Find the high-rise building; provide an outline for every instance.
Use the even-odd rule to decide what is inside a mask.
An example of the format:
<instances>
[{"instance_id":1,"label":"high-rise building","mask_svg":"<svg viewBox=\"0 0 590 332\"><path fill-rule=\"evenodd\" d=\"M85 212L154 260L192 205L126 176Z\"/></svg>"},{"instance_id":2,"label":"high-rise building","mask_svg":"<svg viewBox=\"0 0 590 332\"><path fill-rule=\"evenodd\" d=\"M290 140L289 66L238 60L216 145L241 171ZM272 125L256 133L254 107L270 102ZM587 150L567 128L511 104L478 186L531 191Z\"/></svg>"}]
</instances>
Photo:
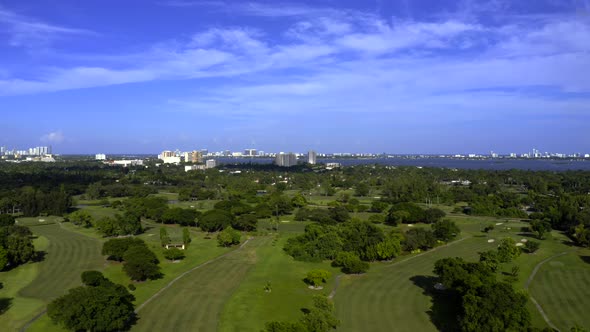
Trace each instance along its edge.
<instances>
[{"instance_id":1,"label":"high-rise building","mask_svg":"<svg viewBox=\"0 0 590 332\"><path fill-rule=\"evenodd\" d=\"M317 154L315 151L311 150L308 152L307 161L308 163L314 165L312 164L316 164Z\"/></svg>"},{"instance_id":2,"label":"high-rise building","mask_svg":"<svg viewBox=\"0 0 590 332\"><path fill-rule=\"evenodd\" d=\"M197 163L201 163L203 160L203 156L201 151L195 151L197 150L193 151L189 154L189 160L185 160L185 162Z\"/></svg>"},{"instance_id":3,"label":"high-rise building","mask_svg":"<svg viewBox=\"0 0 590 332\"><path fill-rule=\"evenodd\" d=\"M158 157L158 158L163 160L164 158L168 158L176 156L174 155L176 154L172 151L166 150L167 151L163 151Z\"/></svg>"},{"instance_id":4,"label":"high-rise building","mask_svg":"<svg viewBox=\"0 0 590 332\"><path fill-rule=\"evenodd\" d=\"M216 167L216 160L214 159L209 159L207 160L206 161L206 167L207 169Z\"/></svg>"},{"instance_id":5,"label":"high-rise building","mask_svg":"<svg viewBox=\"0 0 590 332\"><path fill-rule=\"evenodd\" d=\"M106 155L104 154L96 154L95 157L96 160L102 160L100 161L106 160Z\"/></svg>"},{"instance_id":6,"label":"high-rise building","mask_svg":"<svg viewBox=\"0 0 590 332\"><path fill-rule=\"evenodd\" d=\"M257 155L257 150L255 149L245 149L244 153L244 157L245 156L253 157Z\"/></svg>"},{"instance_id":7,"label":"high-rise building","mask_svg":"<svg viewBox=\"0 0 590 332\"><path fill-rule=\"evenodd\" d=\"M285 167L289 167L297 165L297 156L293 153L284 153L280 152L282 153L277 154L275 158L275 164L278 166Z\"/></svg>"}]
</instances>

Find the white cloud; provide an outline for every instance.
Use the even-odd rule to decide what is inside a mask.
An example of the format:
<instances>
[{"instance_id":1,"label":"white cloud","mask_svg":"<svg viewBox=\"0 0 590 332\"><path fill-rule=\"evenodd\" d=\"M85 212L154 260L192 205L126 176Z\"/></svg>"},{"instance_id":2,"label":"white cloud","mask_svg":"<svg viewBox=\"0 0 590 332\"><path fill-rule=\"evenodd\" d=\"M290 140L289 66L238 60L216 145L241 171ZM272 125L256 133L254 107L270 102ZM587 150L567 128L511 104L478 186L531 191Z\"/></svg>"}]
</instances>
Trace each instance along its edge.
<instances>
[{"instance_id":1,"label":"white cloud","mask_svg":"<svg viewBox=\"0 0 590 332\"><path fill-rule=\"evenodd\" d=\"M56 132L51 132L41 137L40 140L45 143L59 143L63 142L65 138L62 132L60 131L54 131Z\"/></svg>"},{"instance_id":2,"label":"white cloud","mask_svg":"<svg viewBox=\"0 0 590 332\"><path fill-rule=\"evenodd\" d=\"M100 56L94 54L86 60L90 65L44 70L34 79L0 77L0 95L24 94L157 80L244 76L250 87L243 87L243 83L228 84L223 90L232 92L226 95L215 90L205 92L209 99L196 101L175 99L177 106L195 109L224 109L239 108L240 112L281 109L306 110L315 107L296 98L315 97L316 109L362 108L365 100L373 101L371 107L385 111L395 109L390 105L397 100L455 94L466 91L524 89L531 87L543 87L558 92L590 92L590 78L583 74L590 65L590 55L587 51L590 40L590 25L575 18L558 21L547 20L533 25L516 20L503 25L493 27L452 18L436 21L395 21L392 25L368 13L317 9L313 16L314 8L247 4L250 12L271 14L282 8L291 13L307 13L282 32L284 38L278 39L254 28L240 27L210 29L194 34L190 39L156 44L142 53ZM289 104L289 107L278 107L279 103ZM215 3L208 6L220 6L224 4Z\"/></svg>"},{"instance_id":3,"label":"white cloud","mask_svg":"<svg viewBox=\"0 0 590 332\"><path fill-rule=\"evenodd\" d=\"M68 35L91 35L96 33L88 30L72 28L54 25L21 15L15 13L4 9L0 7L0 29L3 28L9 35L8 43L12 46L37 47L41 45L45 45L57 38Z\"/></svg>"}]
</instances>

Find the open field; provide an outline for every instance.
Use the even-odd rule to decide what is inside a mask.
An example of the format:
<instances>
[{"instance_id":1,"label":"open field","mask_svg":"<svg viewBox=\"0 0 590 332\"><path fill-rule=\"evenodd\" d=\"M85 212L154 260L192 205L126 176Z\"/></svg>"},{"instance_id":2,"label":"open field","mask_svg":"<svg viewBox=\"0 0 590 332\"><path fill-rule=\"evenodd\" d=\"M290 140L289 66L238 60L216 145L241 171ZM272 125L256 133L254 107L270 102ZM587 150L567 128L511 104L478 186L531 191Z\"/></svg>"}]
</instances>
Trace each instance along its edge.
<instances>
[{"instance_id":1,"label":"open field","mask_svg":"<svg viewBox=\"0 0 590 332\"><path fill-rule=\"evenodd\" d=\"M436 260L450 256L461 256L467 259L477 259L477 251L483 251L496 247L481 238L466 238L460 242L456 242L446 247L417 256L406 257L399 261L388 264L374 264L369 272L363 276L344 276L335 296L335 303L337 315L342 323L338 331L405 331L436 331L436 327L431 321L428 313L431 306L431 298L425 294L420 284L429 276L433 275L432 271Z\"/></svg>"},{"instance_id":2,"label":"open field","mask_svg":"<svg viewBox=\"0 0 590 332\"><path fill-rule=\"evenodd\" d=\"M335 297L337 315L342 322L339 331L356 331L360 330L383 331L437 331L436 327L432 320L438 318L429 316L433 300L424 290L430 291L434 281L432 277L434 264L439 258L460 256L468 260L477 260L478 252L497 248L497 242L487 243L488 238L498 240L509 236L517 240L524 238L518 233L520 222L512 221L500 226L485 236L477 233L471 222L465 220L459 223L468 237L432 251L428 251L418 256L409 256L398 258L394 262L373 264L371 270L364 276L343 276ZM553 238L541 241L541 249L534 254L522 254L515 262L502 265L498 272L498 280L505 278L502 272L510 272L512 265L518 265L520 269L519 277L514 284L517 289L522 289L526 280L532 272L536 264L560 251L567 250L563 236L553 231ZM546 323L533 305L529 303L528 307L532 317L533 325L539 327L547 327ZM552 301L548 298L538 298L538 302ZM549 282L539 288L552 287ZM581 302L569 303L576 306Z\"/></svg>"},{"instance_id":3,"label":"open field","mask_svg":"<svg viewBox=\"0 0 590 332\"><path fill-rule=\"evenodd\" d=\"M269 235L255 237L240 250L217 247L215 236L206 240L206 234L190 227L193 242L186 251L187 258L176 263L165 260L160 247L159 232L160 224L145 222L146 232L140 236L159 257L164 278L135 284L136 307L140 305L182 273L224 254L228 254L189 273L148 303L139 312L139 320L134 330L260 331L266 322L273 320L293 321L301 316L301 308L308 306L313 294L329 294L335 287L335 277L341 272L329 266L329 262L319 263L296 262L281 250L287 238L301 233L308 222L295 222L292 215L279 218L279 233L271 229L269 220L261 220L259 230L267 230ZM389 263L374 263L366 275L342 277L334 298L337 316L342 321L338 331L436 331L441 321L429 314L434 300L428 293L433 283L432 270L436 259L452 256L461 256L468 260L476 260L478 252L495 248L502 238L511 237L518 241L532 236L520 234L520 227L527 225L517 219L478 217L450 214L450 218L462 228L462 239L432 251L399 257ZM118 262L106 262L100 254L102 240L95 230L78 227L51 217L41 217L45 222L39 222L39 218L20 218L19 222L29 226L39 238L35 240L37 249L48 252L44 262L27 264L14 270L0 274L6 288L0 291L0 298L13 298L10 310L0 317L0 325L16 330L37 313L42 311L48 302L79 283L80 272L89 269L101 269L109 279L125 286L131 283ZM519 277L512 283L521 290L536 265L548 257L563 251L573 252L549 262L540 268L529 289L557 327L565 329L575 325L585 326L589 324L583 310L590 295L582 286L590 281L589 250L573 253L575 249L566 245L567 239L561 233L553 232L547 239L541 241L541 249L532 255L523 254L515 262L502 265L498 272L499 281L516 265L520 268ZM302 280L307 271L318 268L332 271L332 278L322 291L309 290ZM44 315L30 327L29 331L62 331ZM547 327L546 323L533 305L528 304L535 327ZM172 240L180 240L182 227L166 225ZM488 234L481 233L481 228L493 223L497 227ZM431 227L428 225L400 225L404 231L414 227ZM272 292L266 293L263 288L267 281L271 282Z\"/></svg>"},{"instance_id":4,"label":"open field","mask_svg":"<svg viewBox=\"0 0 590 332\"><path fill-rule=\"evenodd\" d=\"M226 302L219 325L219 331L250 331L257 332L263 329L266 322L271 321L294 321L301 317L301 308L307 307L311 302L312 295L321 294L328 295L333 287L335 276L340 273L338 269L330 267L329 262L317 263L296 262L282 250L287 238L283 237L275 238L276 240L263 242L256 250L256 264L243 279L231 298ZM308 272L314 269L322 269L332 272L332 279L325 285L323 290L310 290L302 280ZM263 289L267 281L271 282L272 291L267 293Z\"/></svg>"},{"instance_id":5,"label":"open field","mask_svg":"<svg viewBox=\"0 0 590 332\"><path fill-rule=\"evenodd\" d=\"M213 262L189 273L172 285L151 302L145 305L139 313L139 320L132 330L139 331L215 331L217 327L223 306L249 269L256 263L256 248L271 240L267 237L253 239L244 246Z\"/></svg>"},{"instance_id":6,"label":"open field","mask_svg":"<svg viewBox=\"0 0 590 332\"><path fill-rule=\"evenodd\" d=\"M590 283L590 250L585 249L578 252L571 252L566 255L554 258L543 265L537 273L530 287L530 293L539 303L553 324L562 331L566 331L575 325L586 328L590 327L590 318L587 309L590 305L590 289L588 286Z\"/></svg>"},{"instance_id":7,"label":"open field","mask_svg":"<svg viewBox=\"0 0 590 332\"><path fill-rule=\"evenodd\" d=\"M81 284L80 275L83 270L98 269L102 266L103 259L99 252L101 243L97 240L62 229L58 223L51 223L60 220L52 217L43 217L41 218L19 218L19 224L31 225L32 232L39 237L35 242L36 250L46 252L43 261L30 263L7 272L0 273L5 287L1 292L5 291L9 292L8 296L13 298L13 305L4 315L0 316L0 325L8 327L8 330L17 330L38 313L44 310L46 304L53 299L66 293L68 289ZM46 224L40 224L38 219L43 219Z\"/></svg>"}]
</instances>

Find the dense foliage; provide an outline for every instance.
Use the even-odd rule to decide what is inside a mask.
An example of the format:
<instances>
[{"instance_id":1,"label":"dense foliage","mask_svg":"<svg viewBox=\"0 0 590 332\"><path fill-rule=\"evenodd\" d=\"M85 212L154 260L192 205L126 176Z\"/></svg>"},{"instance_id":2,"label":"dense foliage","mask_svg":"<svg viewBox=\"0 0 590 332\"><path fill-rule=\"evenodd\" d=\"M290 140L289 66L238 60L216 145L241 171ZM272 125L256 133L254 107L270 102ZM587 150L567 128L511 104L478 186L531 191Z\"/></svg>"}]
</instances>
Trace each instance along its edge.
<instances>
[{"instance_id":1,"label":"dense foliage","mask_svg":"<svg viewBox=\"0 0 590 332\"><path fill-rule=\"evenodd\" d=\"M133 305L134 298L125 287L114 283L107 279L99 271L87 271L82 274L83 286L70 289L67 294L56 299L47 306L47 314L54 322L69 330L76 331L114 331L127 330L132 323L135 315Z\"/></svg>"},{"instance_id":2,"label":"dense foliage","mask_svg":"<svg viewBox=\"0 0 590 332\"><path fill-rule=\"evenodd\" d=\"M148 279L155 279L161 276L160 269L158 265L159 262L156 256L147 246L143 240L137 238L129 237L128 238L112 239L104 243L102 250L102 254L108 256L108 259L120 261L124 261L123 269L132 280L142 281Z\"/></svg>"},{"instance_id":3,"label":"dense foliage","mask_svg":"<svg viewBox=\"0 0 590 332\"><path fill-rule=\"evenodd\" d=\"M25 263L32 259L35 253L32 237L30 229L24 226L16 225L14 217L7 215L0 215L0 271L6 268L12 268Z\"/></svg>"},{"instance_id":4,"label":"dense foliage","mask_svg":"<svg viewBox=\"0 0 590 332\"><path fill-rule=\"evenodd\" d=\"M461 308L457 317L457 325L461 331L469 332L490 331L522 331L530 327L530 315L526 306L528 300L525 295L514 290L510 284L496 281L496 275L484 262L473 263L465 261L461 258L444 258L435 263L434 273L438 275L441 283L452 296L458 298Z\"/></svg>"}]
</instances>

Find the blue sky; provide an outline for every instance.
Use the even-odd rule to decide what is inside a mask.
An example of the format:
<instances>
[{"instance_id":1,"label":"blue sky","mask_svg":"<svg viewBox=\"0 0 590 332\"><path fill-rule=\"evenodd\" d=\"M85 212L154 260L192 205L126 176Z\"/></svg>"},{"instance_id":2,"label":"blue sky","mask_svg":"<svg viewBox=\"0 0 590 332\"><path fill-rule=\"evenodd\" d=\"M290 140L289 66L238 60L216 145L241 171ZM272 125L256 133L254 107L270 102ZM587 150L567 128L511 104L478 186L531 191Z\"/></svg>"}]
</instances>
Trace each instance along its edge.
<instances>
[{"instance_id":1,"label":"blue sky","mask_svg":"<svg viewBox=\"0 0 590 332\"><path fill-rule=\"evenodd\" d=\"M51 143L57 153L155 153L165 149L240 150L251 147L266 151L375 152L410 153L526 152L535 147L543 151L590 152L590 4L588 0L483 1L405 0L352 1L334 0L298 1L198 1L188 0L86 1L70 0L0 1L0 145L19 148Z\"/></svg>"}]
</instances>

